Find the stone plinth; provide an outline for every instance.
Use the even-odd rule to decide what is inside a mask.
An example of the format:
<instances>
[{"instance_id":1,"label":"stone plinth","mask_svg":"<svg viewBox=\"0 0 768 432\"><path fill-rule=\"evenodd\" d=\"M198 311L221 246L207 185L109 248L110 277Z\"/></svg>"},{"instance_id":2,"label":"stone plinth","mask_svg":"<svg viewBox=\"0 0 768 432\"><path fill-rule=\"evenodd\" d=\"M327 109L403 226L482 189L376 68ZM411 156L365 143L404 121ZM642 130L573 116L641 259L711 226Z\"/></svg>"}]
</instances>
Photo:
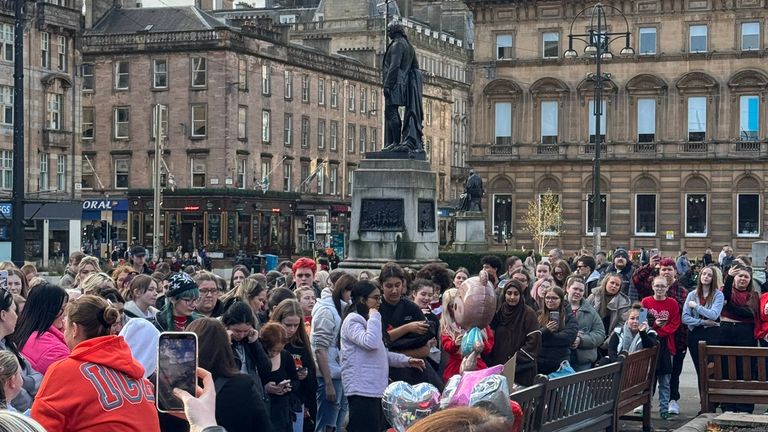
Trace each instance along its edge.
<instances>
[{"instance_id":1,"label":"stone plinth","mask_svg":"<svg viewBox=\"0 0 768 432\"><path fill-rule=\"evenodd\" d=\"M437 229L436 174L430 171L430 162L410 159L364 159L354 173L349 249L348 257L339 267L355 272L364 269L378 271L383 263L395 261L404 266L418 268L428 263L439 261L438 254L439 237Z\"/></svg>"},{"instance_id":2,"label":"stone plinth","mask_svg":"<svg viewBox=\"0 0 768 432\"><path fill-rule=\"evenodd\" d=\"M453 245L454 251L459 252L482 252L488 249L485 237L485 218L482 212L460 212L455 219L455 239Z\"/></svg>"}]
</instances>

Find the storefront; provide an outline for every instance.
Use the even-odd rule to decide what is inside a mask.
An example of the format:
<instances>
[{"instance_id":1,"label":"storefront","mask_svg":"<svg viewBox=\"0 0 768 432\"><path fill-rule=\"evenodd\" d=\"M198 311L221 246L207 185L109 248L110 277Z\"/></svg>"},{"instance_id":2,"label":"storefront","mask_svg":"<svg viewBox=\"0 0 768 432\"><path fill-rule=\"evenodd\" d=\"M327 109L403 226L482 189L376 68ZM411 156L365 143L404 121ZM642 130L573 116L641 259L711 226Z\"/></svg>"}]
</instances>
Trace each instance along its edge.
<instances>
[{"instance_id":1,"label":"storefront","mask_svg":"<svg viewBox=\"0 0 768 432\"><path fill-rule=\"evenodd\" d=\"M66 262L71 251L80 250L81 202L26 202L24 208L24 230L25 260L35 263L43 268L48 268L50 260ZM11 260L11 240L10 226L14 209L11 203L5 202L0 202L0 261Z\"/></svg>"},{"instance_id":2,"label":"storefront","mask_svg":"<svg viewBox=\"0 0 768 432\"><path fill-rule=\"evenodd\" d=\"M123 250L127 249L127 239L128 199L85 199L82 204L82 236L81 241L84 253L103 256L105 252L110 251L115 246L120 246Z\"/></svg>"}]
</instances>

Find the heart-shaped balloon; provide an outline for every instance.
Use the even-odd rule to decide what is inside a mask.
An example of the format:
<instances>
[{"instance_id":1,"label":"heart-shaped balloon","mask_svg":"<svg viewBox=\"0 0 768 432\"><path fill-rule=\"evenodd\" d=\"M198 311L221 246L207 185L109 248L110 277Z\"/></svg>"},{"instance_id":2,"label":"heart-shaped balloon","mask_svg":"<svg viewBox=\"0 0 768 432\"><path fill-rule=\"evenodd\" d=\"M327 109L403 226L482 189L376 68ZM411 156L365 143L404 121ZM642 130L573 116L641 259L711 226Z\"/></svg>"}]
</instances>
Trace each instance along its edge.
<instances>
[{"instance_id":1,"label":"heart-shaped balloon","mask_svg":"<svg viewBox=\"0 0 768 432\"><path fill-rule=\"evenodd\" d=\"M389 385L385 390L382 399L382 403L384 414L389 423L399 432L404 432L416 421L429 415L438 410L440 402L440 391L434 386L427 383L422 383L414 386L402 381L397 381Z\"/></svg>"}]
</instances>

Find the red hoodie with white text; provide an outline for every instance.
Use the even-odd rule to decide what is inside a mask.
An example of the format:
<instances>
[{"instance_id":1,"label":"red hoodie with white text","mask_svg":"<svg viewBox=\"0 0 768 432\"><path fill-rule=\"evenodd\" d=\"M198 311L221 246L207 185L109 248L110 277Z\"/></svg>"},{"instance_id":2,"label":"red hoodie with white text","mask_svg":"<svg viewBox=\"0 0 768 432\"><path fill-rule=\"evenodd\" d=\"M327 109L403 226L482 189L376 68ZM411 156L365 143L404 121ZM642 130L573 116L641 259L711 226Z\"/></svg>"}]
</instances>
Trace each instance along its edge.
<instances>
[{"instance_id":1,"label":"red hoodie with white text","mask_svg":"<svg viewBox=\"0 0 768 432\"><path fill-rule=\"evenodd\" d=\"M154 403L155 399L153 387L149 381L143 377L144 369L132 356L128 345L121 336L104 336L86 340L77 345L68 357L51 365L45 375L32 407L31 417L37 421L48 431L126 432L131 431L160 432L158 416Z\"/></svg>"}]
</instances>

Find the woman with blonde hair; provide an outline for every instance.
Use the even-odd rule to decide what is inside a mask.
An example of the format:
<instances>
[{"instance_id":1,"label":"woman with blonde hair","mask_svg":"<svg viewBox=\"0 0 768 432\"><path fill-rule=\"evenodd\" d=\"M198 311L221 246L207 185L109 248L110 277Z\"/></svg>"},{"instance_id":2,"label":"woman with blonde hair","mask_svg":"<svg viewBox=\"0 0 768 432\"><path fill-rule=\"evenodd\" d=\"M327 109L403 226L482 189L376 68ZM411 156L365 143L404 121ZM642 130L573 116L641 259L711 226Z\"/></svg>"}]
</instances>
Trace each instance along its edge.
<instances>
[{"instance_id":1,"label":"woman with blonde hair","mask_svg":"<svg viewBox=\"0 0 768 432\"><path fill-rule=\"evenodd\" d=\"M107 288L117 289L113 280L107 273L93 273L88 275L85 279L81 281L80 286L81 290L84 295L96 295L101 290Z\"/></svg>"},{"instance_id":2,"label":"woman with blonde hair","mask_svg":"<svg viewBox=\"0 0 768 432\"><path fill-rule=\"evenodd\" d=\"M443 312L440 319L441 346L443 351L448 354L448 358L442 378L446 382L453 376L469 370L481 370L487 367L480 355L489 355L493 347L494 341L493 330L488 326L481 331L483 337L481 344L476 344L474 348L476 361L472 364L465 364L461 351L461 344L467 330L461 327L456 321L455 315L456 307L455 302L458 296L458 289L452 288L445 291L442 297Z\"/></svg>"},{"instance_id":3,"label":"woman with blonde hair","mask_svg":"<svg viewBox=\"0 0 768 432\"><path fill-rule=\"evenodd\" d=\"M28 281L25 275L19 270L15 268L11 268L7 270L8 272L8 276L7 280L8 290L14 295L18 294L26 298L28 296L29 290Z\"/></svg>"},{"instance_id":4,"label":"woman with blonde hair","mask_svg":"<svg viewBox=\"0 0 768 432\"><path fill-rule=\"evenodd\" d=\"M81 260L77 270L77 274L74 281L73 288L81 288L82 284L87 277L92 273L98 273L102 272L99 263L98 258L93 256L86 256Z\"/></svg>"},{"instance_id":5,"label":"woman with blonde hair","mask_svg":"<svg viewBox=\"0 0 768 432\"><path fill-rule=\"evenodd\" d=\"M317 283L321 290L328 287L331 287L329 280L330 279L330 275L328 271L324 270L319 270L315 275L315 280Z\"/></svg>"},{"instance_id":6,"label":"woman with blonde hair","mask_svg":"<svg viewBox=\"0 0 768 432\"><path fill-rule=\"evenodd\" d=\"M253 311L254 315L258 318L258 314L266 310L267 298L267 292L265 286L257 281L253 274L242 281L238 287L229 291L220 297L220 301L224 304L224 309L227 310L234 302L241 301L249 305ZM257 318L257 324L260 322Z\"/></svg>"},{"instance_id":7,"label":"woman with blonde hair","mask_svg":"<svg viewBox=\"0 0 768 432\"><path fill-rule=\"evenodd\" d=\"M16 355L10 351L2 350L0 353L0 409L14 409L9 402L20 394L23 389L22 369Z\"/></svg>"},{"instance_id":8,"label":"woman with blonde hair","mask_svg":"<svg viewBox=\"0 0 768 432\"><path fill-rule=\"evenodd\" d=\"M513 423L503 417L496 415L490 413L481 408L473 407L457 407L436 412L416 422L408 428L408 432L441 432L445 431L458 432L508 432L513 430Z\"/></svg>"},{"instance_id":9,"label":"woman with blonde hair","mask_svg":"<svg viewBox=\"0 0 768 432\"><path fill-rule=\"evenodd\" d=\"M46 430L38 423L34 420L20 413L9 410L0 410L0 432L46 432Z\"/></svg>"}]
</instances>

